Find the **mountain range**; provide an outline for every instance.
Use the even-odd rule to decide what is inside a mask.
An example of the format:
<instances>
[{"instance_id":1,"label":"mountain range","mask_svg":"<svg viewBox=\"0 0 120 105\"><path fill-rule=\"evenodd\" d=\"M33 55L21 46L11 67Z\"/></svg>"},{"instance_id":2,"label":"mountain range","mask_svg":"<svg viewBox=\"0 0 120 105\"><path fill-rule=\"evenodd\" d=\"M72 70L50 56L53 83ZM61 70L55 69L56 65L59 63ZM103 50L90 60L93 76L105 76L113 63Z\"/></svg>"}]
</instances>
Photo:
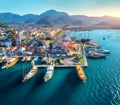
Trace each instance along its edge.
<instances>
[{"instance_id":1,"label":"mountain range","mask_svg":"<svg viewBox=\"0 0 120 105\"><path fill-rule=\"evenodd\" d=\"M93 17L82 15L70 15L64 12L60 12L55 10L49 10L39 15L29 14L28 14L21 16L17 14L7 13L0 13L0 21L8 23L16 24L14 23L27 24L31 24L48 25L71 25L84 26L88 25L86 26L100 26L98 27L107 26L112 26L117 27L115 26L120 26L120 17L103 16L101 17Z\"/></svg>"}]
</instances>

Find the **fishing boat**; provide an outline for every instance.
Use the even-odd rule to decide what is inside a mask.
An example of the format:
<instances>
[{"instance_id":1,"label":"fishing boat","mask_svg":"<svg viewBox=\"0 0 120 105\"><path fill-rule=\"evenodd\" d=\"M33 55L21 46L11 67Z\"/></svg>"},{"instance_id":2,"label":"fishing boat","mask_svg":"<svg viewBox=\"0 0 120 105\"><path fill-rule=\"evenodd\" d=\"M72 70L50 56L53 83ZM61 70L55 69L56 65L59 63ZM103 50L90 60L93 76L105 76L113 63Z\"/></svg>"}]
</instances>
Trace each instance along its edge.
<instances>
[{"instance_id":1,"label":"fishing boat","mask_svg":"<svg viewBox=\"0 0 120 105\"><path fill-rule=\"evenodd\" d=\"M47 68L47 71L44 77L44 82L46 82L51 79L54 73L54 67L55 66L51 65Z\"/></svg>"},{"instance_id":2,"label":"fishing boat","mask_svg":"<svg viewBox=\"0 0 120 105\"><path fill-rule=\"evenodd\" d=\"M86 77L84 72L81 66L77 65L76 68L77 73L79 78L84 81L86 80Z\"/></svg>"},{"instance_id":3,"label":"fishing boat","mask_svg":"<svg viewBox=\"0 0 120 105\"><path fill-rule=\"evenodd\" d=\"M105 58L106 55L104 54L97 53L91 52L86 55L88 58L95 59L101 58Z\"/></svg>"},{"instance_id":4,"label":"fishing boat","mask_svg":"<svg viewBox=\"0 0 120 105\"><path fill-rule=\"evenodd\" d=\"M11 57L6 60L6 63L3 67L2 65L2 69L8 68L11 67L17 63L19 59L17 56L12 56L14 57Z\"/></svg>"},{"instance_id":5,"label":"fishing boat","mask_svg":"<svg viewBox=\"0 0 120 105\"><path fill-rule=\"evenodd\" d=\"M33 67L30 71L29 73L28 71L28 74L24 76L24 77L22 81L23 82L24 82L28 80L34 76L37 72L38 68L37 66L33 66Z\"/></svg>"}]
</instances>

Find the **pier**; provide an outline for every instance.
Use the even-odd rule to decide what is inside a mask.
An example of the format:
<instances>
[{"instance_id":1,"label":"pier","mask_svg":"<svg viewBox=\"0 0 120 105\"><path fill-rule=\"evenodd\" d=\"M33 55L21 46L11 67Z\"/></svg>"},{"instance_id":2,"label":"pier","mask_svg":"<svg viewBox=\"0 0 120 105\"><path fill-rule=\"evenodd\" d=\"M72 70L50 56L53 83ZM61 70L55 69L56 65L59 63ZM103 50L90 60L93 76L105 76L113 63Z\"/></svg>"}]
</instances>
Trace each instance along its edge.
<instances>
[{"instance_id":1,"label":"pier","mask_svg":"<svg viewBox=\"0 0 120 105\"><path fill-rule=\"evenodd\" d=\"M56 65L53 67L58 68L66 68L73 67L71 68L78 66L76 65ZM40 68L47 67L49 67L49 65L34 65ZM87 66L79 65L85 67Z\"/></svg>"}]
</instances>

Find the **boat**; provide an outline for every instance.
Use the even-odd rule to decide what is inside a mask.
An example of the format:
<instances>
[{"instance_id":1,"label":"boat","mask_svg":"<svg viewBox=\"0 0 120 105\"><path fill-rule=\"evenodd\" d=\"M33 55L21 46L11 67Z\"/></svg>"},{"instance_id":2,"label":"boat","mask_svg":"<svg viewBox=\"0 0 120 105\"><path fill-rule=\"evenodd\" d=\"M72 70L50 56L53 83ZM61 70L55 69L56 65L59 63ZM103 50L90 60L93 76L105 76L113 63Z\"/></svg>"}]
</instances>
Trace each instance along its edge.
<instances>
[{"instance_id":1,"label":"boat","mask_svg":"<svg viewBox=\"0 0 120 105\"><path fill-rule=\"evenodd\" d=\"M84 39L86 38L82 38L81 41L83 43L89 43L91 39L89 38Z\"/></svg>"},{"instance_id":2,"label":"boat","mask_svg":"<svg viewBox=\"0 0 120 105\"><path fill-rule=\"evenodd\" d=\"M92 49L94 50L90 50L90 52L100 53L105 54L109 54L111 52L109 50L97 49Z\"/></svg>"},{"instance_id":3,"label":"boat","mask_svg":"<svg viewBox=\"0 0 120 105\"><path fill-rule=\"evenodd\" d=\"M103 37L103 41L104 40L107 38Z\"/></svg>"},{"instance_id":4,"label":"boat","mask_svg":"<svg viewBox=\"0 0 120 105\"><path fill-rule=\"evenodd\" d=\"M77 65L76 68L78 76L81 80L85 81L86 80L86 76L81 66L79 65Z\"/></svg>"},{"instance_id":5,"label":"boat","mask_svg":"<svg viewBox=\"0 0 120 105\"><path fill-rule=\"evenodd\" d=\"M28 71L28 74L24 76L24 77L22 81L23 82L24 82L28 80L34 76L37 72L38 68L37 66L33 66L33 67L30 71L29 73Z\"/></svg>"},{"instance_id":6,"label":"boat","mask_svg":"<svg viewBox=\"0 0 120 105\"><path fill-rule=\"evenodd\" d=\"M36 61L39 59L38 55L37 57L36 55L33 60Z\"/></svg>"},{"instance_id":7,"label":"boat","mask_svg":"<svg viewBox=\"0 0 120 105\"><path fill-rule=\"evenodd\" d=\"M88 58L95 59L101 58L105 58L107 56L104 54L97 53L91 52L86 55Z\"/></svg>"},{"instance_id":8,"label":"boat","mask_svg":"<svg viewBox=\"0 0 120 105\"><path fill-rule=\"evenodd\" d=\"M7 58L6 54L5 56L4 53L0 53L0 63L3 63Z\"/></svg>"},{"instance_id":9,"label":"boat","mask_svg":"<svg viewBox=\"0 0 120 105\"><path fill-rule=\"evenodd\" d=\"M6 63L3 67L2 65L2 69L8 68L11 67L17 63L19 59L18 56L14 56L10 58L9 57L6 61Z\"/></svg>"},{"instance_id":10,"label":"boat","mask_svg":"<svg viewBox=\"0 0 120 105\"><path fill-rule=\"evenodd\" d=\"M31 56L27 56L26 61L29 61L33 58Z\"/></svg>"},{"instance_id":11,"label":"boat","mask_svg":"<svg viewBox=\"0 0 120 105\"><path fill-rule=\"evenodd\" d=\"M47 59L48 61L47 57L43 57L41 61L41 63L47 63Z\"/></svg>"},{"instance_id":12,"label":"boat","mask_svg":"<svg viewBox=\"0 0 120 105\"><path fill-rule=\"evenodd\" d=\"M52 78L54 71L54 67L55 66L51 65L47 68L47 71L44 77L44 82L46 82Z\"/></svg>"},{"instance_id":13,"label":"boat","mask_svg":"<svg viewBox=\"0 0 120 105\"><path fill-rule=\"evenodd\" d=\"M24 56L22 60L22 62L26 60L26 56Z\"/></svg>"},{"instance_id":14,"label":"boat","mask_svg":"<svg viewBox=\"0 0 120 105\"><path fill-rule=\"evenodd\" d=\"M33 58L30 56L24 56L22 60L23 61L29 61Z\"/></svg>"}]
</instances>

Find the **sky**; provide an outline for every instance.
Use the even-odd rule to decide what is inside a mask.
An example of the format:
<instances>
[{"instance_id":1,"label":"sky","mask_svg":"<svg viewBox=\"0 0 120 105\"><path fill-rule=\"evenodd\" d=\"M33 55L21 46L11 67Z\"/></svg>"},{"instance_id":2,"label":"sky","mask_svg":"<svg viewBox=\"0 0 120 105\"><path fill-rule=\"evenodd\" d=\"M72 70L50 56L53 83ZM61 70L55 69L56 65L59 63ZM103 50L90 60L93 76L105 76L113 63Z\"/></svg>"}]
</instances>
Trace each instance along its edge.
<instances>
[{"instance_id":1,"label":"sky","mask_svg":"<svg viewBox=\"0 0 120 105\"><path fill-rule=\"evenodd\" d=\"M120 17L120 0L0 0L0 13L6 12L10 12L16 14L22 15L27 14L40 14L48 10L53 9L59 11L68 13L70 15L79 15L96 16L103 16L107 15L111 16Z\"/></svg>"}]
</instances>

